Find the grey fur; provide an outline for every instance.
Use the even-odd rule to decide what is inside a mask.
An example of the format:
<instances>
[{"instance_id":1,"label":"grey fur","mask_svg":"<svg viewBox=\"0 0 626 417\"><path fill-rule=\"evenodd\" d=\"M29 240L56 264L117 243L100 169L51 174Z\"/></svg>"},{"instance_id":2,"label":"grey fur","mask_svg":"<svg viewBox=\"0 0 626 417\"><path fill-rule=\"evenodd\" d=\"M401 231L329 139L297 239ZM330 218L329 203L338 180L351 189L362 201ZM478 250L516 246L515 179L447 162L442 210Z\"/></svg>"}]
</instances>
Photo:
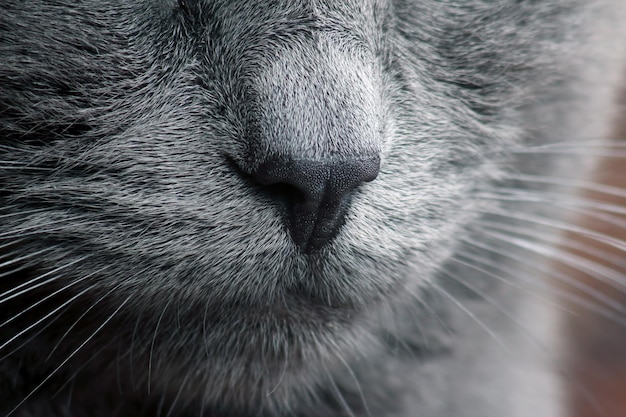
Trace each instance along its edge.
<instances>
[{"instance_id":1,"label":"grey fur","mask_svg":"<svg viewBox=\"0 0 626 417\"><path fill-rule=\"evenodd\" d=\"M2 248L0 354L9 354L0 361L0 413L18 416L204 415L213 416L555 416L561 414L556 360L534 345L529 329L545 344L554 343L553 312L534 298L477 270L451 263L452 257L492 243L479 226L485 218L512 222L492 213L532 213L537 208L479 198L481 192L497 191L507 173L518 170L549 175L584 176L593 156L574 161L563 158L523 158L515 149L555 142L579 143L607 137L623 53L623 0L491 0L201 1L3 1L0 7L0 241ZM290 239L276 204L249 176L263 158L283 152L317 160L375 153L383 157L379 178L358 188L340 234L318 254L302 256ZM512 280L538 274L506 259L485 252ZM491 339L475 318L497 336ZM496 300L506 314L484 300Z\"/></svg>"}]
</instances>

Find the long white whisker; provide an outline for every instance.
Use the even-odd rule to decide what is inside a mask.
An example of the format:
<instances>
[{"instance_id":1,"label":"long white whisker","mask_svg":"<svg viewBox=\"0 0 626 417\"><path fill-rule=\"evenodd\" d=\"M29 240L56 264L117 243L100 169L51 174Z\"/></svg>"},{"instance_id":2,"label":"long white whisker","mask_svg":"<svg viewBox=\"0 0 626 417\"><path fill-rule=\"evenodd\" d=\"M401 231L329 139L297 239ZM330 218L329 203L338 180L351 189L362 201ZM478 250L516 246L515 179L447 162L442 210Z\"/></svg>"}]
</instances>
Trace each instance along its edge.
<instances>
[{"instance_id":1,"label":"long white whisker","mask_svg":"<svg viewBox=\"0 0 626 417\"><path fill-rule=\"evenodd\" d=\"M343 364L345 366L351 377L354 381L359 394L359 396L368 417L372 417L368 404L366 399L361 385L356 375L348 363L345 359L341 354L337 354L336 356Z\"/></svg>"},{"instance_id":2,"label":"long white whisker","mask_svg":"<svg viewBox=\"0 0 626 417\"><path fill-rule=\"evenodd\" d=\"M13 264L18 263L22 261L27 260L47 252L50 252L51 250L50 248L46 248L41 250L21 256L22 257L12 258L11 260L1 263L0 264L0 268L4 268ZM1 294L0 297L2 296Z\"/></svg>"},{"instance_id":3,"label":"long white whisker","mask_svg":"<svg viewBox=\"0 0 626 417\"><path fill-rule=\"evenodd\" d=\"M68 384L75 379L82 370L86 368L88 364L92 361L112 344L113 340L105 343L98 349L79 367L72 374L65 383L61 385L59 389L52 394L52 398L58 396Z\"/></svg>"},{"instance_id":4,"label":"long white whisker","mask_svg":"<svg viewBox=\"0 0 626 417\"><path fill-rule=\"evenodd\" d=\"M561 206L568 206L579 207L601 211L615 214L626 215L626 208L620 205L603 202L599 202L588 198L567 198L565 194L560 194L553 192L548 192L521 190L517 190L510 188L500 188L498 193L492 193L482 192L476 193L475 197L502 201L523 202L549 204Z\"/></svg>"},{"instance_id":5,"label":"long white whisker","mask_svg":"<svg viewBox=\"0 0 626 417\"><path fill-rule=\"evenodd\" d=\"M528 174L511 174L507 174L505 178L515 180L521 182L531 183L552 185L576 189L580 189L599 193L615 197L626 198L626 189L621 188L588 181L575 180L558 177L552 177Z\"/></svg>"},{"instance_id":6,"label":"long white whisker","mask_svg":"<svg viewBox=\"0 0 626 417\"><path fill-rule=\"evenodd\" d=\"M606 263L622 268L626 265L622 256L612 255L606 251L598 249L574 239L565 239L561 236L551 234L536 230L531 230L510 224L504 224L500 222L494 222L483 218L477 225L483 227L506 233L513 233L517 235L533 241L540 241L549 243L558 247L559 246L578 251L596 258ZM619 290L625 288L626 284L622 285L620 278L617 283L612 281L608 281L603 280L606 284L610 285ZM592 262L593 260L568 252L569 255ZM617 270L615 274L620 274Z\"/></svg>"},{"instance_id":7,"label":"long white whisker","mask_svg":"<svg viewBox=\"0 0 626 417\"><path fill-rule=\"evenodd\" d=\"M162 311L158 319L153 336L150 348L148 368L148 374L147 389L149 395L151 388L152 362L153 364L153 353L159 327L166 311L170 304L171 299L169 299Z\"/></svg>"},{"instance_id":8,"label":"long white whisker","mask_svg":"<svg viewBox=\"0 0 626 417\"><path fill-rule=\"evenodd\" d=\"M130 375L130 379L132 387L135 388L135 383L134 362L135 364L134 357L134 352L135 350L137 333L140 321L141 320L143 311L140 310L136 320L131 339L131 343L129 349L129 360L130 370L129 368Z\"/></svg>"},{"instance_id":9,"label":"long white whisker","mask_svg":"<svg viewBox=\"0 0 626 417\"><path fill-rule=\"evenodd\" d=\"M506 151L511 154L546 155L580 155L587 156L592 155L600 157L619 158L626 157L626 147L619 141L598 141L594 143L594 141L585 141L585 143L572 143L562 142L536 146L513 148Z\"/></svg>"},{"instance_id":10,"label":"long white whisker","mask_svg":"<svg viewBox=\"0 0 626 417\"><path fill-rule=\"evenodd\" d=\"M175 397L171 403L170 407L166 416L166 417L170 417L174 414L175 407L179 399L182 392L186 386L189 380L189 378L193 371L189 370L186 374L179 388Z\"/></svg>"},{"instance_id":11,"label":"long white whisker","mask_svg":"<svg viewBox=\"0 0 626 417\"><path fill-rule=\"evenodd\" d=\"M47 360L49 359L60 345L65 338L78 323L96 306L105 299L111 295L111 294L119 289L119 286L115 286L107 292L100 297L87 308L73 323L65 332L50 351L46 359Z\"/></svg>"},{"instance_id":12,"label":"long white whisker","mask_svg":"<svg viewBox=\"0 0 626 417\"><path fill-rule=\"evenodd\" d=\"M12 342L44 321L48 318L52 316L59 311L70 304L84 294L93 289L93 287L89 287L84 289L45 315L36 321L7 340L0 346L0 350L4 349L8 345Z\"/></svg>"},{"instance_id":13,"label":"long white whisker","mask_svg":"<svg viewBox=\"0 0 626 417\"><path fill-rule=\"evenodd\" d=\"M540 280L528 280L525 275L517 276L517 280L528 282L535 286L541 290L541 295L536 294L534 295L550 303L560 310L572 315L577 315L574 311L559 304L554 300L546 300L546 295L551 295L558 298L599 314L617 323L621 324L625 321L623 317L610 310L599 305L595 304L584 298L568 292L548 285ZM545 266L538 266L534 265L533 268L546 275L555 278L564 283L582 291L586 294L590 295L618 311L622 311L622 307L617 304L612 300L591 287L583 283L573 279L564 274ZM512 260L527 267L527 263L522 258L509 256L507 252L495 248L481 245L480 248L484 250L498 255L507 257ZM481 259L471 258L471 262L477 262L503 274L509 273L498 264L487 259ZM467 262L467 266L493 277L502 280L502 278L484 269Z\"/></svg>"},{"instance_id":14,"label":"long white whisker","mask_svg":"<svg viewBox=\"0 0 626 417\"><path fill-rule=\"evenodd\" d=\"M469 289L502 314L516 326L532 341L534 345L538 347L541 353L550 357L550 351L545 344L540 341L529 329L510 314L498 303L492 298L483 293L467 282L458 278L452 273L449 271L442 271L442 273L451 279ZM574 383L577 390L587 397L589 393L580 383ZM558 370L568 377L572 377L572 372L562 366L558 366ZM593 402L593 398L588 398L588 401Z\"/></svg>"},{"instance_id":15,"label":"long white whisker","mask_svg":"<svg viewBox=\"0 0 626 417\"><path fill-rule=\"evenodd\" d=\"M339 401L342 407L347 412L350 417L356 417L356 416L351 408L348 403L343 394L330 374L327 374L328 379L331 386L332 387L336 397Z\"/></svg>"},{"instance_id":16,"label":"long white whisker","mask_svg":"<svg viewBox=\"0 0 626 417\"><path fill-rule=\"evenodd\" d=\"M430 283L431 288L432 288L442 295L448 299L462 311L475 321L496 343L502 347L506 349L507 347L499 337L481 320L465 306L458 300L454 297L447 291L434 283Z\"/></svg>"},{"instance_id":17,"label":"long white whisker","mask_svg":"<svg viewBox=\"0 0 626 417\"><path fill-rule=\"evenodd\" d=\"M477 246L482 249L513 260L523 265L528 266L556 279L561 282L583 291L588 295L594 296L599 301L604 302L613 309L621 312L623 308L603 296L600 295L594 290L582 283L573 279L565 274L543 265L538 266L533 264L529 265L526 259L512 255L507 251L486 244L466 241L468 244ZM574 294L566 292L558 292L557 295L575 304L597 313L609 319L622 326L626 325L626 321L623 315L618 315L614 312L602 307ZM511 243L507 240L504 240L505 243Z\"/></svg>"},{"instance_id":18,"label":"long white whisker","mask_svg":"<svg viewBox=\"0 0 626 417\"><path fill-rule=\"evenodd\" d=\"M508 243L535 253L550 259L556 260L563 264L571 267L577 270L584 271L603 282L612 283L616 288L623 292L626 287L626 281L623 274L618 271L572 253L560 250L552 246L548 246L525 239L521 239L515 236L506 234L490 229L482 229L481 233L492 238L495 238Z\"/></svg>"},{"instance_id":19,"label":"long white whisker","mask_svg":"<svg viewBox=\"0 0 626 417\"><path fill-rule=\"evenodd\" d=\"M511 198L495 196L482 196L482 198L499 201L518 201L526 203L536 203L546 205L555 206L586 217L601 221L607 224L621 228L626 230L626 220L623 216L597 211L597 209L602 209L602 207L595 207L596 203L586 204L574 201L562 201L558 199L552 200L547 200L536 198L523 198L511 197ZM587 208L580 208L585 205L592 207L591 209Z\"/></svg>"},{"instance_id":20,"label":"long white whisker","mask_svg":"<svg viewBox=\"0 0 626 417\"><path fill-rule=\"evenodd\" d=\"M15 246L19 245L19 244L24 242L27 239L21 238L19 239L12 239L0 245L0 250L8 247ZM4 254L3 257L4 259Z\"/></svg>"},{"instance_id":21,"label":"long white whisker","mask_svg":"<svg viewBox=\"0 0 626 417\"><path fill-rule=\"evenodd\" d=\"M104 267L94 272L72 281L61 288L49 294L18 313L15 314L4 322L0 324L0 328L8 324L22 315L55 296L77 284L78 284L108 268L109 267Z\"/></svg>"},{"instance_id":22,"label":"long white whisker","mask_svg":"<svg viewBox=\"0 0 626 417\"><path fill-rule=\"evenodd\" d=\"M483 213L489 215L495 215L520 221L548 227L554 229L575 233L588 237L599 242L604 243L619 250L624 251L626 250L626 243L620 240L586 228L570 224L547 218L531 215L516 214L502 210L494 209L490 211L480 211Z\"/></svg>"},{"instance_id":23,"label":"long white whisker","mask_svg":"<svg viewBox=\"0 0 626 417\"><path fill-rule=\"evenodd\" d=\"M420 306L424 308L429 315L435 320L448 335L452 336L454 333L450 327L437 313L428 302L420 297L419 294L413 294L412 299L416 301ZM416 320L419 320L419 314L416 314Z\"/></svg>"},{"instance_id":24,"label":"long white whisker","mask_svg":"<svg viewBox=\"0 0 626 417\"><path fill-rule=\"evenodd\" d=\"M586 156L593 155L598 157L615 158L626 158L626 151L622 150L616 151L612 150L590 149L592 150L584 149L547 149L539 150L528 149L524 150L517 150L507 151L511 154L548 155L577 155Z\"/></svg>"},{"instance_id":25,"label":"long white whisker","mask_svg":"<svg viewBox=\"0 0 626 417\"><path fill-rule=\"evenodd\" d=\"M56 275L57 273L89 258L92 255L86 255L71 262L40 275L12 288L4 293L0 294L0 304L4 303L8 301L42 286L59 279L59 275ZM39 281L51 275L52 277L44 281L40 282Z\"/></svg>"},{"instance_id":26,"label":"long white whisker","mask_svg":"<svg viewBox=\"0 0 626 417\"><path fill-rule=\"evenodd\" d=\"M39 384L6 415L8 417L15 413L19 407L25 403L30 398L49 380L72 358L90 341L99 333L101 329L105 327L117 314L132 297L132 295L125 299L109 317L77 348L59 365Z\"/></svg>"},{"instance_id":27,"label":"long white whisker","mask_svg":"<svg viewBox=\"0 0 626 417\"><path fill-rule=\"evenodd\" d=\"M278 388L282 383L284 377L286 373L289 363L289 350L285 348L285 360L278 380L274 386L266 393L266 397L270 397Z\"/></svg>"},{"instance_id":28,"label":"long white whisker","mask_svg":"<svg viewBox=\"0 0 626 417\"><path fill-rule=\"evenodd\" d=\"M456 277L452 272L445 270L440 271L450 279L451 279L468 289L480 297L486 302L497 310L510 320L516 325L528 336L534 341L538 343L526 326L523 325L510 314L498 303L492 298L482 292L476 288L466 281ZM546 348L541 344L539 344L544 352L547 352Z\"/></svg>"},{"instance_id":29,"label":"long white whisker","mask_svg":"<svg viewBox=\"0 0 626 417\"><path fill-rule=\"evenodd\" d=\"M486 267L504 274L506 271L502 269L499 265L491 261L486 257L478 257L471 253L463 251L457 251L456 255L451 257L450 261L465 267L468 267L486 276L489 276L513 288L519 289L548 303L554 303L554 301L545 296L554 290L541 281L525 279L508 279L504 277L486 269ZM532 287L521 285L522 283L531 285ZM475 263L481 264L482 266L476 265ZM559 304L557 308L562 308ZM540 289L541 293L536 292Z\"/></svg>"}]
</instances>

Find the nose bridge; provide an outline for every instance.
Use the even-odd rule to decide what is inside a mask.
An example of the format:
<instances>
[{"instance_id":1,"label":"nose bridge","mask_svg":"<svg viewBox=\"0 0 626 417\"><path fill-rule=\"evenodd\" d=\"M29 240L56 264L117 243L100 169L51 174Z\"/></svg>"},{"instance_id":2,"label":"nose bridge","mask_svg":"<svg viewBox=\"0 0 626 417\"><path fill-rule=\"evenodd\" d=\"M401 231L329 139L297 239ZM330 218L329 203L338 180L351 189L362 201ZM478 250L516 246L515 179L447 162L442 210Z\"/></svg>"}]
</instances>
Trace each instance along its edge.
<instances>
[{"instance_id":1,"label":"nose bridge","mask_svg":"<svg viewBox=\"0 0 626 417\"><path fill-rule=\"evenodd\" d=\"M278 49L274 53L274 58L251 81L253 111L251 111L249 146L253 167L276 155L289 156L295 159L319 160L353 158L360 155L375 155L381 151L381 98L378 89L380 85L375 68L373 57L366 53L338 45L322 34L313 42L307 42Z\"/></svg>"}]
</instances>

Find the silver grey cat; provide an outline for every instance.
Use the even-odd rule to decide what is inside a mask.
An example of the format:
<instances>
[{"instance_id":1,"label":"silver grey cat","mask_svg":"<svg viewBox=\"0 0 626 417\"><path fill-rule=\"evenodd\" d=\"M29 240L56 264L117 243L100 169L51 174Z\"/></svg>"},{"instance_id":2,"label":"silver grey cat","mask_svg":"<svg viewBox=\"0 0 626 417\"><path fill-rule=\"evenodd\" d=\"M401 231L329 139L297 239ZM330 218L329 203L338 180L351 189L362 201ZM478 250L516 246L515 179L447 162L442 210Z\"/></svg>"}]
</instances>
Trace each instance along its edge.
<instances>
[{"instance_id":1,"label":"silver grey cat","mask_svg":"<svg viewBox=\"0 0 626 417\"><path fill-rule=\"evenodd\" d=\"M248 416L557 417L562 414L556 310L540 290L540 253L533 257L507 240L511 230L532 232L553 214L551 208L507 200L506 192L546 190L523 179L530 176L584 178L595 163L593 155L570 158L540 151L551 144L580 144L608 137L625 46L625 3L620 0L294 0L2 1L0 5L0 412L2 416Z\"/></svg>"}]
</instances>

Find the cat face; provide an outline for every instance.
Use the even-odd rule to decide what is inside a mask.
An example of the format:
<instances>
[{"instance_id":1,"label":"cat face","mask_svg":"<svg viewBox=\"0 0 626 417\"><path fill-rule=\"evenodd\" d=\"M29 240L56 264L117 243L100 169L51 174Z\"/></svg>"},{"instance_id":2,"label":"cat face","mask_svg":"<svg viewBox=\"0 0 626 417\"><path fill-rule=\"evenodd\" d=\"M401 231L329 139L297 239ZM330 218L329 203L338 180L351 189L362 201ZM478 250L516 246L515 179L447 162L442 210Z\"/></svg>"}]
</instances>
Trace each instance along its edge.
<instances>
[{"instance_id":1,"label":"cat face","mask_svg":"<svg viewBox=\"0 0 626 417\"><path fill-rule=\"evenodd\" d=\"M519 142L517 112L526 102L528 85L538 77L547 77L552 58L543 52L565 39L556 23L568 17L571 2L547 1L540 6L509 0L464 2L350 0L333 2L194 1L45 3L8 1L0 21L3 48L0 54L1 151L0 239L9 260L3 292L22 285L41 298L53 293L63 315L61 351L72 352L87 340L86 348L112 338L133 354L137 379L165 390L175 384L185 396L232 404L289 403L292 394L312 390L320 375L342 360L375 345L380 317L397 306L414 300L452 250L482 207L472 194L498 176L497 161L505 148ZM18 299L9 316L29 307Z\"/></svg>"}]
</instances>

